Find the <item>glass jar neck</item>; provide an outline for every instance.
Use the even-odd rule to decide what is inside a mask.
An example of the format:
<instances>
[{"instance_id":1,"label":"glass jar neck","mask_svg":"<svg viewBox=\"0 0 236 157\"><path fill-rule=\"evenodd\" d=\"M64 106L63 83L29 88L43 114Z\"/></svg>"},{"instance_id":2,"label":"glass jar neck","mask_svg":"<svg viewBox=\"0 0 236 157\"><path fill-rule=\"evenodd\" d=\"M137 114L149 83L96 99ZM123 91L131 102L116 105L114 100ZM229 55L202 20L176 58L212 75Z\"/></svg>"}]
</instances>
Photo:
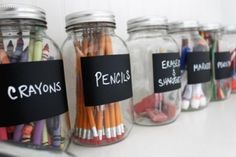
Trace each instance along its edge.
<instances>
[{"instance_id":1,"label":"glass jar neck","mask_svg":"<svg viewBox=\"0 0 236 157\"><path fill-rule=\"evenodd\" d=\"M105 35L111 35L115 34L115 24L111 23L106 23L98 22L96 23L88 23L75 25L67 28L67 31L69 35L83 35L97 33L103 33Z\"/></svg>"},{"instance_id":2,"label":"glass jar neck","mask_svg":"<svg viewBox=\"0 0 236 157\"><path fill-rule=\"evenodd\" d=\"M173 34L180 34L184 36L190 36L191 37L200 36L199 33L200 32L196 29L191 29L193 30L184 30L176 32L170 33Z\"/></svg>"},{"instance_id":3,"label":"glass jar neck","mask_svg":"<svg viewBox=\"0 0 236 157\"><path fill-rule=\"evenodd\" d=\"M145 37L149 38L147 37L154 37L167 35L167 30L165 29L143 29L145 30L141 30L130 32L129 33L130 37L129 35L129 39L140 38Z\"/></svg>"},{"instance_id":4,"label":"glass jar neck","mask_svg":"<svg viewBox=\"0 0 236 157\"><path fill-rule=\"evenodd\" d=\"M7 19L5 20L0 20L0 32L2 36L12 36L17 35L15 36L21 35L23 35L36 34L34 33L44 35L46 30L46 23L45 23L42 21L35 20L23 19Z\"/></svg>"}]
</instances>

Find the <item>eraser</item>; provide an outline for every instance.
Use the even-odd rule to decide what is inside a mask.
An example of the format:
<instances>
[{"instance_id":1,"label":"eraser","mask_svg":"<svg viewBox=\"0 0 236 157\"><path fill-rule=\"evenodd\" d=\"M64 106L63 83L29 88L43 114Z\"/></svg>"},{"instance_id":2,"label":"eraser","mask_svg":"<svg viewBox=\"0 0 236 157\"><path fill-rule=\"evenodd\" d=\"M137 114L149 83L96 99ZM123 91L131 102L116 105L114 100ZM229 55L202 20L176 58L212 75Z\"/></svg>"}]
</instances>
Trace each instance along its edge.
<instances>
[{"instance_id":1,"label":"eraser","mask_svg":"<svg viewBox=\"0 0 236 157\"><path fill-rule=\"evenodd\" d=\"M147 109L146 111L149 118L154 122L163 122L168 120L168 119L167 115L166 115L162 112L152 109Z\"/></svg>"},{"instance_id":2,"label":"eraser","mask_svg":"<svg viewBox=\"0 0 236 157\"><path fill-rule=\"evenodd\" d=\"M155 94L153 94L144 98L134 106L134 110L136 113L140 113L145 112L146 109L149 108L153 108L159 101L155 96Z\"/></svg>"}]
</instances>

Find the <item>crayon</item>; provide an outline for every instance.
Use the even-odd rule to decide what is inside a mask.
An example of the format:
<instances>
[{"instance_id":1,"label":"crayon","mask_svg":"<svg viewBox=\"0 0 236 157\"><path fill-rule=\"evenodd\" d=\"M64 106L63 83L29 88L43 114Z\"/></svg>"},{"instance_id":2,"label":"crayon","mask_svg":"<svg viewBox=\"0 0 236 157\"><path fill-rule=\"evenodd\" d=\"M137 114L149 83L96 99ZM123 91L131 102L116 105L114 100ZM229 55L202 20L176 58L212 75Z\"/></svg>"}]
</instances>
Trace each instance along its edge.
<instances>
[{"instance_id":1,"label":"crayon","mask_svg":"<svg viewBox=\"0 0 236 157\"><path fill-rule=\"evenodd\" d=\"M47 129L47 125L44 125L43 131L43 135L42 144L44 146L48 146L50 144L49 141L48 133Z\"/></svg>"},{"instance_id":2,"label":"crayon","mask_svg":"<svg viewBox=\"0 0 236 157\"><path fill-rule=\"evenodd\" d=\"M32 134L33 132L34 124L32 123L28 123L30 124L25 124L22 131L22 137L21 142L24 143L30 143L31 141Z\"/></svg>"},{"instance_id":3,"label":"crayon","mask_svg":"<svg viewBox=\"0 0 236 157\"><path fill-rule=\"evenodd\" d=\"M16 46L15 50L9 58L10 58L10 62L13 63L19 62L20 60L21 54L22 56L24 46L24 42L22 38L21 33L20 36L17 40ZM9 49L9 51L12 49L13 45L11 42L11 39L10 41L7 48Z\"/></svg>"},{"instance_id":4,"label":"crayon","mask_svg":"<svg viewBox=\"0 0 236 157\"><path fill-rule=\"evenodd\" d=\"M22 134L23 131L22 131L24 127L24 126L22 123L21 125L17 125L15 130L14 133L13 137L13 141L19 142L21 140Z\"/></svg>"},{"instance_id":5,"label":"crayon","mask_svg":"<svg viewBox=\"0 0 236 157\"><path fill-rule=\"evenodd\" d=\"M29 45L28 56L28 61L33 61L34 49L34 48L35 34L31 32L30 35Z\"/></svg>"},{"instance_id":6,"label":"crayon","mask_svg":"<svg viewBox=\"0 0 236 157\"><path fill-rule=\"evenodd\" d=\"M5 127L0 127L0 141L4 141L8 140L7 131Z\"/></svg>"},{"instance_id":7,"label":"crayon","mask_svg":"<svg viewBox=\"0 0 236 157\"><path fill-rule=\"evenodd\" d=\"M47 126L47 127L52 138L52 146L58 148L60 147L61 141L61 135L60 122L60 118L59 116L55 116L55 117L50 118L46 120Z\"/></svg>"},{"instance_id":8,"label":"crayon","mask_svg":"<svg viewBox=\"0 0 236 157\"><path fill-rule=\"evenodd\" d=\"M15 126L10 126L6 128L7 130L8 138L11 139L13 138L13 135L15 130Z\"/></svg>"},{"instance_id":9,"label":"crayon","mask_svg":"<svg viewBox=\"0 0 236 157\"><path fill-rule=\"evenodd\" d=\"M45 120L42 120L35 122L34 131L33 129L32 143L36 145L41 145L42 143L42 139L44 126L45 124Z\"/></svg>"}]
</instances>

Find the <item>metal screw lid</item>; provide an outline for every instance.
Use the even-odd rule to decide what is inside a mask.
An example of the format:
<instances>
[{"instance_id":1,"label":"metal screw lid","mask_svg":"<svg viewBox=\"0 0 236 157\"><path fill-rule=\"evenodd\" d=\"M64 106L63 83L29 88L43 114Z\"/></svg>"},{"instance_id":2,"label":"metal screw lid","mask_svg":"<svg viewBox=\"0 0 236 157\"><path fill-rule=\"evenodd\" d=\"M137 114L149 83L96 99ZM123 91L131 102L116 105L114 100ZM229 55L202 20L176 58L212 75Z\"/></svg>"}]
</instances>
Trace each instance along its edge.
<instances>
[{"instance_id":1,"label":"metal screw lid","mask_svg":"<svg viewBox=\"0 0 236 157\"><path fill-rule=\"evenodd\" d=\"M66 24L66 29L70 28L71 26L84 23L99 22L106 22L115 24L115 17L112 12L108 11L80 11L82 12L78 12L72 13L66 16L65 20Z\"/></svg>"},{"instance_id":2,"label":"metal screw lid","mask_svg":"<svg viewBox=\"0 0 236 157\"><path fill-rule=\"evenodd\" d=\"M0 20L5 19L29 19L42 21L46 26L46 15L44 10L38 7L33 6L29 5L17 4L0 4Z\"/></svg>"},{"instance_id":3,"label":"metal screw lid","mask_svg":"<svg viewBox=\"0 0 236 157\"><path fill-rule=\"evenodd\" d=\"M199 22L194 20L187 20L185 21L180 21L170 22L168 25L168 29L170 33L177 32L181 31L194 29L198 29L200 26Z\"/></svg>"},{"instance_id":4,"label":"metal screw lid","mask_svg":"<svg viewBox=\"0 0 236 157\"><path fill-rule=\"evenodd\" d=\"M158 16L141 16L143 17L139 17L128 20L127 25L128 29L126 30L129 32L131 32L139 30L143 30L153 27L163 29L167 29L168 23L168 21L166 17Z\"/></svg>"}]
</instances>

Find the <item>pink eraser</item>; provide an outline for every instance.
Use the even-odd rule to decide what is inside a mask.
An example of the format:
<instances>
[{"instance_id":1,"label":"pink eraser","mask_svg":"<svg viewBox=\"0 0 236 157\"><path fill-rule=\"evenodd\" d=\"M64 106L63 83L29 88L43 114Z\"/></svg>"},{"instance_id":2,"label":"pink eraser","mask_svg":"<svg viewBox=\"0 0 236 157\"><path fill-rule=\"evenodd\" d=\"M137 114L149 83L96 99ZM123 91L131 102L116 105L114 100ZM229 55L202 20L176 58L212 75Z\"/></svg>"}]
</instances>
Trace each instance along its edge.
<instances>
[{"instance_id":1,"label":"pink eraser","mask_svg":"<svg viewBox=\"0 0 236 157\"><path fill-rule=\"evenodd\" d=\"M147 109L146 111L149 118L154 122L163 122L167 120L168 120L168 116L166 115L162 112L152 109Z\"/></svg>"},{"instance_id":2,"label":"pink eraser","mask_svg":"<svg viewBox=\"0 0 236 157\"><path fill-rule=\"evenodd\" d=\"M155 94L151 94L153 95L150 95L144 98L134 106L134 110L136 113L140 113L145 112L146 109L149 108L153 108L155 104L157 104L159 100L155 97Z\"/></svg>"}]
</instances>

